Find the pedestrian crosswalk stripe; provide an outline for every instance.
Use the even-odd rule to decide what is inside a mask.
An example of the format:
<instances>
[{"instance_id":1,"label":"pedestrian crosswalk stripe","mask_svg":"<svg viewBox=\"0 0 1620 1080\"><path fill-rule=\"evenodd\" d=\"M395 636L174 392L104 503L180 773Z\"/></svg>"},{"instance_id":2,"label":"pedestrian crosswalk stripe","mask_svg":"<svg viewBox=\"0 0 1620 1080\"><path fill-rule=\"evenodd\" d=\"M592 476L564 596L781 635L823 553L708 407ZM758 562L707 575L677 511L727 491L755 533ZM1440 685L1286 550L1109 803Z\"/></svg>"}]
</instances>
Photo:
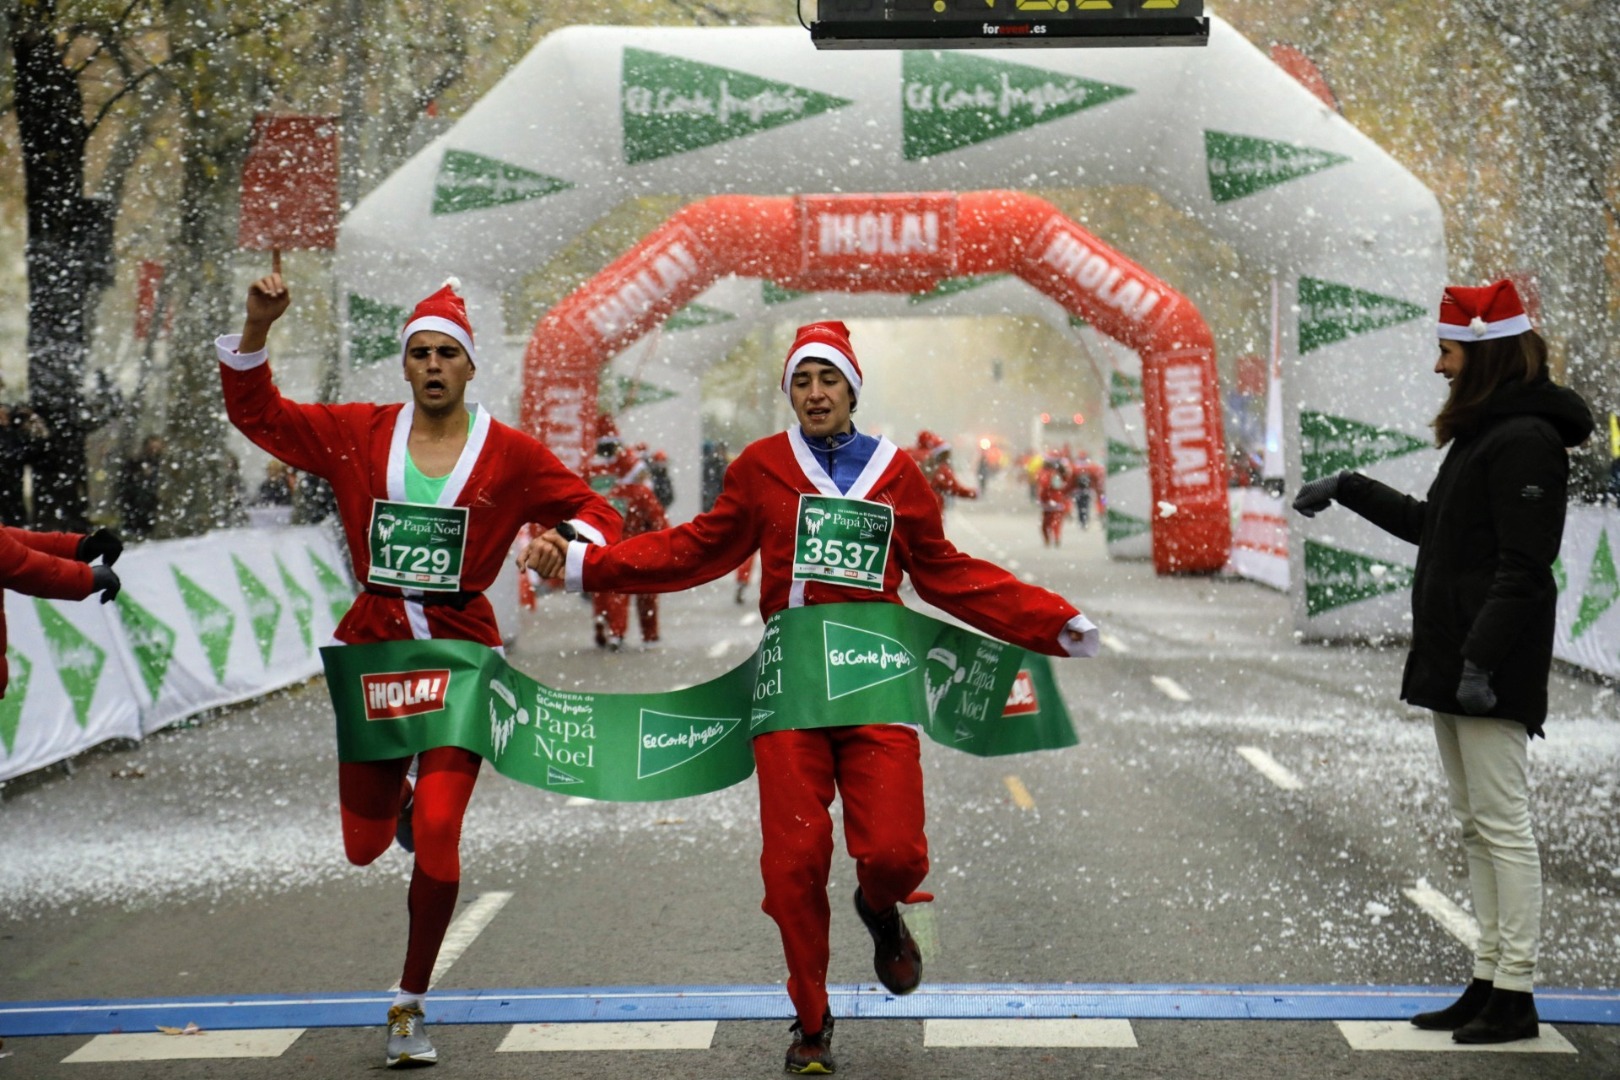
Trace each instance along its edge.
<instances>
[{"instance_id":1,"label":"pedestrian crosswalk stripe","mask_svg":"<svg viewBox=\"0 0 1620 1080\"><path fill-rule=\"evenodd\" d=\"M1550 1025L1541 1024L1539 1038L1497 1044L1462 1044L1454 1042L1449 1031L1427 1031L1416 1028L1406 1021L1336 1021L1337 1025L1352 1050L1371 1051L1490 1052L1576 1054L1578 1050Z\"/></svg>"},{"instance_id":2,"label":"pedestrian crosswalk stripe","mask_svg":"<svg viewBox=\"0 0 1620 1080\"><path fill-rule=\"evenodd\" d=\"M1301 789L1303 785L1296 775L1278 762L1270 753L1259 747L1247 746L1238 746L1236 751L1274 785L1280 789L1292 791Z\"/></svg>"},{"instance_id":3,"label":"pedestrian crosswalk stripe","mask_svg":"<svg viewBox=\"0 0 1620 1080\"><path fill-rule=\"evenodd\" d=\"M1423 881L1419 881L1414 887L1403 889L1404 895L1433 918L1449 933L1471 951L1476 950L1481 932L1476 920L1448 897Z\"/></svg>"},{"instance_id":4,"label":"pedestrian crosswalk stripe","mask_svg":"<svg viewBox=\"0 0 1620 1080\"><path fill-rule=\"evenodd\" d=\"M1114 1019L1019 1019L997 1020L929 1019L924 1024L924 1048L1003 1047L1026 1048L1137 1048L1131 1021Z\"/></svg>"},{"instance_id":5,"label":"pedestrian crosswalk stripe","mask_svg":"<svg viewBox=\"0 0 1620 1080\"><path fill-rule=\"evenodd\" d=\"M303 1028L285 1029L219 1030L201 1030L194 1034L168 1035L160 1032L107 1034L98 1035L63 1060L63 1064L145 1061L280 1057L304 1031Z\"/></svg>"},{"instance_id":6,"label":"pedestrian crosswalk stripe","mask_svg":"<svg viewBox=\"0 0 1620 1080\"><path fill-rule=\"evenodd\" d=\"M664 1050L707 1050L712 1044L718 1022L712 1021L672 1021L633 1023L613 1022L515 1025L496 1048L497 1052L625 1051Z\"/></svg>"}]
</instances>

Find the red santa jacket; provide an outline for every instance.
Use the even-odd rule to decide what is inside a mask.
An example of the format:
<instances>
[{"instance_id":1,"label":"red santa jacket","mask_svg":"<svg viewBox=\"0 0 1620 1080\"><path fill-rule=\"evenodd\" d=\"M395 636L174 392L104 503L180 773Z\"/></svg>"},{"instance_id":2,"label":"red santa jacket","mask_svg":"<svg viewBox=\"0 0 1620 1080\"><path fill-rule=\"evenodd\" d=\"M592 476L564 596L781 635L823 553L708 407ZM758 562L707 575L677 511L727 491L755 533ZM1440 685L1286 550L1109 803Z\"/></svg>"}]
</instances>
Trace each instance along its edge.
<instances>
[{"instance_id":1,"label":"red santa jacket","mask_svg":"<svg viewBox=\"0 0 1620 1080\"><path fill-rule=\"evenodd\" d=\"M415 404L301 404L285 400L274 385L265 353L236 354L237 335L227 335L216 342L227 410L232 423L254 443L292 467L324 477L333 489L357 580L365 587L334 633L339 641L353 644L416 638L453 638L497 646L502 643L491 605L482 593L494 582L519 528L530 521L549 526L567 520L584 536L603 544L619 538L621 523L618 514L537 440L496 421L479 405L465 448L440 497L439 504L469 509L460 589L475 594L463 607L410 597L394 586L365 584L370 568L369 530L374 500L405 501L405 459Z\"/></svg>"},{"instance_id":2,"label":"red santa jacket","mask_svg":"<svg viewBox=\"0 0 1620 1080\"><path fill-rule=\"evenodd\" d=\"M1072 507L1070 495L1074 489L1073 476L1061 473L1057 468L1047 467L1041 471L1038 483L1038 498L1040 507L1044 512L1066 514Z\"/></svg>"},{"instance_id":3,"label":"red santa jacket","mask_svg":"<svg viewBox=\"0 0 1620 1080\"><path fill-rule=\"evenodd\" d=\"M897 602L902 575L910 575L918 596L991 636L1044 654L1068 655L1058 636L1079 611L1055 593L1023 582L996 565L960 552L945 536L938 505L929 484L912 459L886 438L850 491L840 493L795 428L750 444L728 468L720 495L711 510L678 527L637 536L603 549L570 545L567 583L572 591L670 592L688 588L727 574L757 549L761 555L760 613L766 618L786 607L841 602ZM794 582L791 577L800 495L819 494L882 502L892 507L896 519L881 591L822 582Z\"/></svg>"},{"instance_id":4,"label":"red santa jacket","mask_svg":"<svg viewBox=\"0 0 1620 1080\"><path fill-rule=\"evenodd\" d=\"M6 656L7 635L4 608L4 590L8 588L30 596L52 599L83 600L91 594L93 579L92 567L74 558L82 535L67 533L36 533L14 527L0 527L0 697L4 696L9 680L9 666Z\"/></svg>"}]
</instances>

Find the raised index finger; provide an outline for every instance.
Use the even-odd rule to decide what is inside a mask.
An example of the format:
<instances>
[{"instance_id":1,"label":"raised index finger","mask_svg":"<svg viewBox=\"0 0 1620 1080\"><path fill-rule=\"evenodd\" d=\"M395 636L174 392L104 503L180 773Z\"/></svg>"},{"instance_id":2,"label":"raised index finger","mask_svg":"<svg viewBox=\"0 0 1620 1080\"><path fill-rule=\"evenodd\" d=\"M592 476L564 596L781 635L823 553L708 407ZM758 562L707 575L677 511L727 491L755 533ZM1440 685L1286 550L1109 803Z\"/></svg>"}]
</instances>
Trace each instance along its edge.
<instances>
[{"instance_id":1,"label":"raised index finger","mask_svg":"<svg viewBox=\"0 0 1620 1080\"><path fill-rule=\"evenodd\" d=\"M281 257L279 248L272 248L272 265L271 270L272 274L280 275L282 271L281 264Z\"/></svg>"}]
</instances>

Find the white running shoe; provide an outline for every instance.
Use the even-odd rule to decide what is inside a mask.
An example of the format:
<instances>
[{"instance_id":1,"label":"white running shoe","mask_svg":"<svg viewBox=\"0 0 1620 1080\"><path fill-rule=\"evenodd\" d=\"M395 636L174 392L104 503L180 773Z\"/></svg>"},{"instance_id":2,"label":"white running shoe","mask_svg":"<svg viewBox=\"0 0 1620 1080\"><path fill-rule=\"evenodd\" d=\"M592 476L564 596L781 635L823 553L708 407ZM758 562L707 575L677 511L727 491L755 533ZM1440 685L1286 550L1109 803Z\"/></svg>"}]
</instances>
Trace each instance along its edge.
<instances>
[{"instance_id":1,"label":"white running shoe","mask_svg":"<svg viewBox=\"0 0 1620 1080\"><path fill-rule=\"evenodd\" d=\"M424 1012L418 1003L392 1006L388 1013L387 1067L393 1068L436 1064L437 1052L427 1037Z\"/></svg>"}]
</instances>

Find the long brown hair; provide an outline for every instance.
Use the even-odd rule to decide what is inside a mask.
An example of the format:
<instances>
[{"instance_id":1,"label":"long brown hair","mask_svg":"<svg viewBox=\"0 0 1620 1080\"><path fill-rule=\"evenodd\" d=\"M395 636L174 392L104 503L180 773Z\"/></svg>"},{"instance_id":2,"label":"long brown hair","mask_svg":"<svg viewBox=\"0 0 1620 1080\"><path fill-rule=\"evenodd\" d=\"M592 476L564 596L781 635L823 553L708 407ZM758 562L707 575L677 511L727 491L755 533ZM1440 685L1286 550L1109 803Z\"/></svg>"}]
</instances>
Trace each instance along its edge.
<instances>
[{"instance_id":1,"label":"long brown hair","mask_svg":"<svg viewBox=\"0 0 1620 1080\"><path fill-rule=\"evenodd\" d=\"M1467 436L1475 432L1487 414L1489 400L1502 384L1517 380L1533 382L1546 370L1547 346L1537 332L1530 330L1517 335L1476 342L1460 341L1465 358L1461 371L1453 381L1447 400L1431 423L1435 433L1437 447L1443 447L1455 438Z\"/></svg>"}]
</instances>

